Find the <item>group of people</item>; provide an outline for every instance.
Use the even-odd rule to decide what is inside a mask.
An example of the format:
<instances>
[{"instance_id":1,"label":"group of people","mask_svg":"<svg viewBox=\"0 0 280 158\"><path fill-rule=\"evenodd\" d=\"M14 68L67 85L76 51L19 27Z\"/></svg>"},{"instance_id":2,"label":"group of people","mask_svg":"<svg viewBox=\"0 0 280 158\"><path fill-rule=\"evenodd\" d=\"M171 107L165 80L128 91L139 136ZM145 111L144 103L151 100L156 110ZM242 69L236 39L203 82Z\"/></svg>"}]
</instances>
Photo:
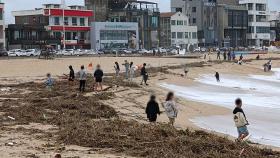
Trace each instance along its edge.
<instances>
[{"instance_id":1,"label":"group of people","mask_svg":"<svg viewBox=\"0 0 280 158\"><path fill-rule=\"evenodd\" d=\"M140 69L140 71L142 78L141 85L143 85L143 81L147 86L148 84L147 82L148 78L148 74L146 70L146 63L140 66L134 66L134 63L132 62L129 63L126 59L123 65L125 69L125 78L128 80L132 82L134 77L135 77L135 72ZM79 89L80 93L85 91L86 83L88 75L85 69L85 65L82 65L79 71L75 74L75 72L72 65L69 66L69 71L68 80L71 82L75 81L76 78L79 82ZM95 91L101 90L102 92L103 88L103 85L102 85L104 73L99 64L96 67L95 71L93 73L93 77L95 81L94 88ZM54 79L52 78L50 73L47 73L47 78L45 82L46 87L50 90L51 90L54 85ZM115 62L114 68L116 77L119 77L121 71L120 66L118 62Z\"/></svg>"},{"instance_id":2,"label":"group of people","mask_svg":"<svg viewBox=\"0 0 280 158\"><path fill-rule=\"evenodd\" d=\"M165 110L165 112L167 116L169 119L169 124L173 126L175 122L176 117L177 119L178 111L179 111L174 99L174 94L173 92L169 92L167 95L165 102L162 103L162 105ZM153 123L155 123L157 119L157 115L160 115L161 113L158 102L156 100L156 96L154 95L153 94L150 98L149 102L147 104L145 112L146 112L148 120Z\"/></svg>"},{"instance_id":3,"label":"group of people","mask_svg":"<svg viewBox=\"0 0 280 158\"><path fill-rule=\"evenodd\" d=\"M238 97L235 101L235 107L233 111L233 119L238 133L238 137L237 141L243 141L247 138L249 137L249 132L247 127L249 124L246 117L245 113L242 108L242 100ZM162 104L162 106L169 120L169 124L173 126L178 115L179 109L175 101L173 92L169 92L167 95L166 99ZM147 119L152 123L156 123L157 119L157 116L161 114L160 108L155 95L152 95L149 100L146 107L145 111L147 116Z\"/></svg>"}]
</instances>

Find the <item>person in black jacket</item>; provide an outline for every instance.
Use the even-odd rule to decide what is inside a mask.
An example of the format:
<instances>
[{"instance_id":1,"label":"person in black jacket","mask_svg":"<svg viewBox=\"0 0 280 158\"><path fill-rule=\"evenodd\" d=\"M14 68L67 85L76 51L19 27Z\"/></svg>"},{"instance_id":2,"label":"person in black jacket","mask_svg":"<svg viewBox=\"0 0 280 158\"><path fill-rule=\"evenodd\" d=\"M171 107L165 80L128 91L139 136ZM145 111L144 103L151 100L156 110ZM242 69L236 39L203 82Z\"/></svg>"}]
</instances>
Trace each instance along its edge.
<instances>
[{"instance_id":1,"label":"person in black jacket","mask_svg":"<svg viewBox=\"0 0 280 158\"><path fill-rule=\"evenodd\" d=\"M157 118L157 114L160 115L160 112L158 103L156 101L156 97L153 95L152 95L149 102L147 104L146 110L147 118L148 118L150 122L156 122Z\"/></svg>"},{"instance_id":2,"label":"person in black jacket","mask_svg":"<svg viewBox=\"0 0 280 158\"><path fill-rule=\"evenodd\" d=\"M75 77L75 75L73 67L70 65L69 67L70 71L69 76L69 81L74 81Z\"/></svg>"},{"instance_id":3,"label":"person in black jacket","mask_svg":"<svg viewBox=\"0 0 280 158\"><path fill-rule=\"evenodd\" d=\"M102 85L103 75L104 75L102 69L101 71L101 67L98 63L96 71L94 73L94 77L96 82L95 85L95 89L97 92L98 88L99 86L102 92L103 89Z\"/></svg>"},{"instance_id":4,"label":"person in black jacket","mask_svg":"<svg viewBox=\"0 0 280 158\"><path fill-rule=\"evenodd\" d=\"M215 75L216 81L219 82L220 82L220 76L218 72L216 72Z\"/></svg>"},{"instance_id":5,"label":"person in black jacket","mask_svg":"<svg viewBox=\"0 0 280 158\"><path fill-rule=\"evenodd\" d=\"M148 73L146 71L146 63L144 63L142 69L141 67L141 72L142 80L140 85L144 84L143 83L143 80L147 86L148 84L147 83L148 77Z\"/></svg>"}]
</instances>

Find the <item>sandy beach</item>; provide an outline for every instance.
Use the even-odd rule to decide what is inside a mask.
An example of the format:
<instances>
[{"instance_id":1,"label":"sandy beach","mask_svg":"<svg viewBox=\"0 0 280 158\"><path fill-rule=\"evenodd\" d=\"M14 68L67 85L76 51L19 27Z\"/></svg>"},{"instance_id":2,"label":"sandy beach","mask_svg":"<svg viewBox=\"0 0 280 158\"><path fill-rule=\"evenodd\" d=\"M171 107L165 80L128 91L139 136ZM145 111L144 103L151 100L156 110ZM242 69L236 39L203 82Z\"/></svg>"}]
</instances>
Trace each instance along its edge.
<instances>
[{"instance_id":1,"label":"sandy beach","mask_svg":"<svg viewBox=\"0 0 280 158\"><path fill-rule=\"evenodd\" d=\"M166 72L152 72L149 81L150 86L144 86L139 88L119 87L111 87L116 97L101 102L113 108L117 111L118 115L126 120L135 120L141 123L148 124L144 110L151 94L155 94L158 98L158 102L163 102L168 91L174 91L177 96L176 101L180 108L179 114L175 124L176 129L189 129L193 130L202 129L212 133L224 136L228 136L232 141L234 138L232 133L226 133L220 130L213 129L209 121L212 116L213 121L217 121L217 116L221 119L231 119L231 116L234 100L228 100L233 105L229 107L218 105L210 101L204 101L194 98L184 96L183 92L188 92L183 88L180 92L180 88L185 87L194 93L196 89L213 91L220 90L213 86L208 85L212 84L211 79L202 77L212 77L217 70L221 75L221 79L234 76L241 79L250 75L265 76L272 76L274 72L264 72L262 66L268 60L256 60L245 62L242 66L231 62L207 62L201 58L197 59L179 58L123 57L92 57L88 58L84 57L80 58L62 58L51 60L25 59L18 59L0 60L0 77L1 85L6 84L15 84L32 81L41 82L44 80L46 73L51 73L57 79L64 74L68 73L68 65L72 65L77 72L80 65L88 65L89 63L100 64L105 73L114 73L113 65L116 60L121 64L126 60L132 61L137 65L147 62L148 68L157 67L167 67L176 66L179 68L168 68ZM11 136L11 130L8 132L2 129L0 140L4 142L29 140L28 143L18 143L16 151L5 145L0 145L0 153L6 153L0 156L8 157L17 156L23 153L38 153L38 147L49 142L46 140L40 140L34 139L26 134L19 133L15 135ZM64 155L80 155L80 157L124 157L124 155L108 154L105 152L94 153L95 155L88 156L88 149L82 147L72 146L67 146ZM184 64L198 63L203 62L200 67L189 67L189 72L187 78L182 77ZM262 118L266 121L270 121L275 124L274 126L280 125L278 121L275 117L277 113L270 115L266 115ZM158 117L158 121L162 123L167 123L168 119L164 112ZM280 54L269 54L267 55L262 55L261 58L280 57ZM272 60L273 67L280 68L280 60ZM36 124L32 124L32 129L41 128L46 128L46 125ZM223 93L240 93L238 90L232 91L223 87ZM56 152L50 151L40 155L40 157L46 157ZM251 121L261 116L256 114L249 114ZM279 150L278 146L267 145L265 147ZM133 79L136 84L140 83L141 77ZM256 55L252 56L245 56L245 59L254 59ZM202 125L201 121L209 125L208 128ZM210 58L215 59L217 55L213 54ZM56 130L51 126L47 131ZM280 83L275 83L271 85L276 87ZM203 79L210 82L206 85ZM124 72L124 66L120 67ZM89 69L87 73L92 73ZM160 111L165 111L162 107ZM253 112L258 112L261 110L257 110ZM228 122L219 122L223 124ZM25 129L30 126L24 126ZM250 90L251 85L247 88ZM219 126L214 127L219 128Z\"/></svg>"}]
</instances>

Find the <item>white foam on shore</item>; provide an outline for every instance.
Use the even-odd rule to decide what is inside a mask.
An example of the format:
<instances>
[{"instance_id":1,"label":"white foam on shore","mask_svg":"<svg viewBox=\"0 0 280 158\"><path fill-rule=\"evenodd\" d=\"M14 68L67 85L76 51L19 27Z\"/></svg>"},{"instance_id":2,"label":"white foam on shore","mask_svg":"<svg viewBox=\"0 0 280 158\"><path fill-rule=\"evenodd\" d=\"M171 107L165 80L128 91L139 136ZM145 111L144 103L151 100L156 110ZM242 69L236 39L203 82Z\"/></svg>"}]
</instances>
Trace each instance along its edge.
<instances>
[{"instance_id":1,"label":"white foam on shore","mask_svg":"<svg viewBox=\"0 0 280 158\"><path fill-rule=\"evenodd\" d=\"M274 75L269 76L263 75L250 75L250 78L262 81L265 81L276 82L280 83L280 68L276 68L272 69L272 72L274 72Z\"/></svg>"},{"instance_id":2,"label":"white foam on shore","mask_svg":"<svg viewBox=\"0 0 280 158\"><path fill-rule=\"evenodd\" d=\"M226 75L221 77L221 83L217 83L213 75L204 75L197 79L198 82L192 86L186 87L163 83L159 85L175 92L177 96L180 96L187 99L214 105L222 106L230 109L234 109L234 100L237 98L242 98L244 104L243 108L247 116L250 123L249 129L252 136L250 140L259 143L267 145L271 145L280 147L280 99L279 95L280 89L280 83L273 81L271 82L265 78L263 78L258 74L259 79L244 76L243 77ZM225 116L198 117L191 120L200 127L222 133L228 134L233 136L237 136L237 132L232 118L232 113L229 113L229 115ZM271 77L270 75L265 77Z\"/></svg>"}]
</instances>

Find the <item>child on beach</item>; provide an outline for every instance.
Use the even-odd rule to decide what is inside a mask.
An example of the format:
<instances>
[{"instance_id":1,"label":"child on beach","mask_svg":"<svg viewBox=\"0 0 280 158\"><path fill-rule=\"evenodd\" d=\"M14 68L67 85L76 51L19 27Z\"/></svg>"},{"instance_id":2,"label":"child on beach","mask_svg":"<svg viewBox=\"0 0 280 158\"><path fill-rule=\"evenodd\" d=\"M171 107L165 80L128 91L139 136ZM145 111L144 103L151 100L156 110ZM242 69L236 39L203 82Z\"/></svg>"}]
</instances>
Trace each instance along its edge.
<instances>
[{"instance_id":1,"label":"child on beach","mask_svg":"<svg viewBox=\"0 0 280 158\"><path fill-rule=\"evenodd\" d=\"M150 122L156 122L157 118L157 115L161 115L160 114L159 106L156 100L156 96L152 95L150 98L150 100L147 104L146 110L145 111Z\"/></svg>"},{"instance_id":2,"label":"child on beach","mask_svg":"<svg viewBox=\"0 0 280 158\"><path fill-rule=\"evenodd\" d=\"M147 82L148 78L148 73L146 71L146 63L144 63L141 69L141 72L142 80L140 85L144 84L143 83L144 80L145 85L148 86Z\"/></svg>"},{"instance_id":3,"label":"child on beach","mask_svg":"<svg viewBox=\"0 0 280 158\"><path fill-rule=\"evenodd\" d=\"M238 141L241 141L248 136L249 136L249 131L248 133L247 125L249 125L248 120L247 122L246 116L242 108L242 100L239 98L235 100L235 104L236 106L233 112L233 117L235 124L236 128L237 126L238 136Z\"/></svg>"},{"instance_id":4,"label":"child on beach","mask_svg":"<svg viewBox=\"0 0 280 158\"><path fill-rule=\"evenodd\" d=\"M184 67L184 77L187 78L187 73L188 75L189 70L186 64Z\"/></svg>"},{"instance_id":5,"label":"child on beach","mask_svg":"<svg viewBox=\"0 0 280 158\"><path fill-rule=\"evenodd\" d=\"M45 84L48 90L51 90L54 84L54 79L52 78L50 73L47 73L46 77L47 75L47 79L45 83Z\"/></svg>"},{"instance_id":6,"label":"child on beach","mask_svg":"<svg viewBox=\"0 0 280 158\"><path fill-rule=\"evenodd\" d=\"M101 67L98 63L97 68L94 73L95 83L96 81L95 86L95 88L94 88L97 92L99 86L102 92L103 88L102 83L104 73L103 72L101 69Z\"/></svg>"},{"instance_id":7,"label":"child on beach","mask_svg":"<svg viewBox=\"0 0 280 158\"><path fill-rule=\"evenodd\" d=\"M220 76L218 72L216 72L215 75L216 81L219 82L220 82Z\"/></svg>"},{"instance_id":8,"label":"child on beach","mask_svg":"<svg viewBox=\"0 0 280 158\"><path fill-rule=\"evenodd\" d=\"M67 80L71 81L74 81L75 77L75 73L73 68L70 64L69 68L70 72L69 73L69 79Z\"/></svg>"},{"instance_id":9,"label":"child on beach","mask_svg":"<svg viewBox=\"0 0 280 158\"><path fill-rule=\"evenodd\" d=\"M135 73L135 69L136 69L133 62L131 62L130 64L129 73L130 76L129 79L132 83Z\"/></svg>"},{"instance_id":10,"label":"child on beach","mask_svg":"<svg viewBox=\"0 0 280 158\"><path fill-rule=\"evenodd\" d=\"M163 105L165 109L165 111L169 119L169 124L173 126L175 122L175 118L177 118L178 113L178 109L174 100L174 94L173 92L169 92L166 99L165 103L163 103Z\"/></svg>"},{"instance_id":11,"label":"child on beach","mask_svg":"<svg viewBox=\"0 0 280 158\"><path fill-rule=\"evenodd\" d=\"M126 59L124 62L125 63L121 65L124 65L125 69L125 78L128 79L129 75L129 67L130 65Z\"/></svg>"},{"instance_id":12,"label":"child on beach","mask_svg":"<svg viewBox=\"0 0 280 158\"><path fill-rule=\"evenodd\" d=\"M114 66L116 77L120 76L119 75L120 70L119 63L117 62L115 62L115 66Z\"/></svg>"},{"instance_id":13,"label":"child on beach","mask_svg":"<svg viewBox=\"0 0 280 158\"><path fill-rule=\"evenodd\" d=\"M84 69L84 64L83 66L82 64L81 69L77 74L77 75L79 78L80 83L79 88L80 92L84 92L85 90L86 81L87 75L85 70Z\"/></svg>"}]
</instances>

